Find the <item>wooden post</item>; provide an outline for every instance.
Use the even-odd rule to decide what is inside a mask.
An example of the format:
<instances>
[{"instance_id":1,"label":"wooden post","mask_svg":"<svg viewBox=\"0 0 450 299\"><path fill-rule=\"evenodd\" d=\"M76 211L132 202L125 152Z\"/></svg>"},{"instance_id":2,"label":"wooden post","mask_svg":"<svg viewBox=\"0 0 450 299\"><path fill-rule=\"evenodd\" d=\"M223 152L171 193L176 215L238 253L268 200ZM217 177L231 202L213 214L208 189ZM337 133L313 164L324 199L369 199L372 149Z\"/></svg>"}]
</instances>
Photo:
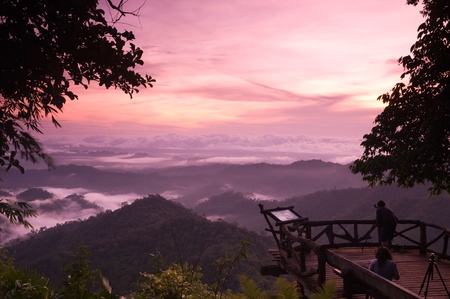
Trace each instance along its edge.
<instances>
[{"instance_id":1,"label":"wooden post","mask_svg":"<svg viewBox=\"0 0 450 299\"><path fill-rule=\"evenodd\" d=\"M306 252L305 248L306 248L305 244L300 244L300 250L299 254L300 260L300 268L302 272L306 271Z\"/></svg>"},{"instance_id":2,"label":"wooden post","mask_svg":"<svg viewBox=\"0 0 450 299\"><path fill-rule=\"evenodd\" d=\"M353 223L354 233L354 239L356 243L359 243L359 238L358 227L356 223L354 225Z\"/></svg>"},{"instance_id":3,"label":"wooden post","mask_svg":"<svg viewBox=\"0 0 450 299\"><path fill-rule=\"evenodd\" d=\"M442 255L447 256L448 245L449 239L449 233L447 233L449 232L445 233L444 238L444 243L442 253Z\"/></svg>"},{"instance_id":4,"label":"wooden post","mask_svg":"<svg viewBox=\"0 0 450 299\"><path fill-rule=\"evenodd\" d=\"M334 239L333 224L331 224L326 227L326 233L325 233L328 239L328 241L330 245L334 245Z\"/></svg>"},{"instance_id":5,"label":"wooden post","mask_svg":"<svg viewBox=\"0 0 450 299\"><path fill-rule=\"evenodd\" d=\"M324 251L326 251L327 250L322 247L321 246L317 252L316 251L318 262L318 285L321 285L325 283L326 279L326 255Z\"/></svg>"},{"instance_id":6,"label":"wooden post","mask_svg":"<svg viewBox=\"0 0 450 299\"><path fill-rule=\"evenodd\" d=\"M305 235L306 239L311 239L312 234L311 229L311 224L307 223L305 225Z\"/></svg>"},{"instance_id":7,"label":"wooden post","mask_svg":"<svg viewBox=\"0 0 450 299\"><path fill-rule=\"evenodd\" d=\"M419 250L421 254L426 254L427 252L427 240L426 225L422 222L420 222L420 246Z\"/></svg>"}]
</instances>

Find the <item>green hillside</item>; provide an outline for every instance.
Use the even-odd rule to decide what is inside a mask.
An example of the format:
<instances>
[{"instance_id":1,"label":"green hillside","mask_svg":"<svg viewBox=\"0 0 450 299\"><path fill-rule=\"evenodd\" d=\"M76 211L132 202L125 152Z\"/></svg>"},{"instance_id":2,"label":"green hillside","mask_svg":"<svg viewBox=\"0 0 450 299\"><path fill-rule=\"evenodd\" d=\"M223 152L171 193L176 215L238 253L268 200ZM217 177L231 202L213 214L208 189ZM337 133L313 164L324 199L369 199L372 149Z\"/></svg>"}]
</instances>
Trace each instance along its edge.
<instances>
[{"instance_id":1,"label":"green hillside","mask_svg":"<svg viewBox=\"0 0 450 299\"><path fill-rule=\"evenodd\" d=\"M45 230L25 240L9 246L9 252L14 255L16 266L36 269L57 284L61 282L63 277L63 266L69 262L69 258L82 243L90 249L93 268L97 268L109 279L114 293L123 294L135 289L141 271L151 272L154 270L149 262L152 257L160 253L167 262L186 262L195 263L202 251L206 248L200 259L200 265L203 269L205 283L212 283L216 274L213 261L223 256L237 253L243 240L251 240L252 244L248 247L249 259L238 264L234 271L234 275L228 287L233 290L238 288L238 275L245 274L268 285L268 281L259 274L261 265L272 264L267 253L268 248L274 247L273 240L222 221L212 222L196 214L177 203L165 199L155 194L138 200L115 211L108 211L84 221L74 221ZM254 214L260 214L255 206Z\"/></svg>"}]
</instances>

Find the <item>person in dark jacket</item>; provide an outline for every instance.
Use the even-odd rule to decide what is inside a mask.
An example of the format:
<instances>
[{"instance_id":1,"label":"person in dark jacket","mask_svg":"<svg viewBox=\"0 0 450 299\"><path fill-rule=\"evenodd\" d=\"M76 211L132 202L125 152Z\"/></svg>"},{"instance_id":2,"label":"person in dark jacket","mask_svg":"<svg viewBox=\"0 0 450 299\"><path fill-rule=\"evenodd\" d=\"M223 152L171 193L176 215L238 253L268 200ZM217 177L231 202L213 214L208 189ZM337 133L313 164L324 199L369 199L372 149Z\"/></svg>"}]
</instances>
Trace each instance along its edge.
<instances>
[{"instance_id":1,"label":"person in dark jacket","mask_svg":"<svg viewBox=\"0 0 450 299\"><path fill-rule=\"evenodd\" d=\"M392 246L392 242L394 234L396 229L397 223L397 217L391 209L387 208L385 203L382 199L374 205L377 209L376 214L376 223L379 230L379 240L381 243L381 245L390 249Z\"/></svg>"}]
</instances>

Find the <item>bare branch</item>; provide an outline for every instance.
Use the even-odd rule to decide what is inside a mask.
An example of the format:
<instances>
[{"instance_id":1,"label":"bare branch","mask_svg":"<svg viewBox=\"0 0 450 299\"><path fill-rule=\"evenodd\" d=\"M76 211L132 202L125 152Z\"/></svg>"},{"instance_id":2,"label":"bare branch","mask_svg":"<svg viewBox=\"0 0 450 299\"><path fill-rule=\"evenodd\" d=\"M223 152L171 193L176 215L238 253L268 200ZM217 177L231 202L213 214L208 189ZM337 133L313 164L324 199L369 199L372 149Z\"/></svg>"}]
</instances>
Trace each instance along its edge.
<instances>
[{"instance_id":1,"label":"bare branch","mask_svg":"<svg viewBox=\"0 0 450 299\"><path fill-rule=\"evenodd\" d=\"M130 15L138 17L140 13L141 8L145 5L146 1L147 0L144 0L142 4L137 8L133 10L129 11L125 10L124 7L127 2L128 4L128 0L119 0L119 4L115 4L114 5L113 0L106 0L108 4L112 9L116 11L116 12L115 16L112 16L112 23L114 24L120 21L121 18L127 15Z\"/></svg>"}]
</instances>

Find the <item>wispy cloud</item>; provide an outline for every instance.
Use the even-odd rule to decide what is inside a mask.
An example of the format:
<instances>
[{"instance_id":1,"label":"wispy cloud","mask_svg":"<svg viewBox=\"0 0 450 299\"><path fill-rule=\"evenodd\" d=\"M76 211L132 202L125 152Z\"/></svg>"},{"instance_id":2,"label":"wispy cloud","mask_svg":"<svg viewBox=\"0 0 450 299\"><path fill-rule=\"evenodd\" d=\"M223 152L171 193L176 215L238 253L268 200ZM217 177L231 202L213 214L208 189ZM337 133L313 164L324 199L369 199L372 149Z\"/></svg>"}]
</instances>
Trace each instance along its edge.
<instances>
[{"instance_id":1,"label":"wispy cloud","mask_svg":"<svg viewBox=\"0 0 450 299\"><path fill-rule=\"evenodd\" d=\"M212 163L237 163L241 164L262 162L280 164L289 164L299 160L318 159L346 164L354 160L362 152L358 142L350 138L335 137L315 138L305 135L296 135L286 136L270 134L250 136L244 135L218 134L192 135L176 134L168 134L151 137L121 137L117 143L117 137L101 136L92 136L86 138L66 140L48 139L45 143L50 154L54 157L58 164L87 164L92 166L112 168L133 168L131 169Z\"/></svg>"},{"instance_id":2,"label":"wispy cloud","mask_svg":"<svg viewBox=\"0 0 450 299\"><path fill-rule=\"evenodd\" d=\"M79 89L80 100L68 102L59 120L64 128L56 130L49 125L44 126L45 135L42 139L47 147L51 148L57 143L73 148L90 147L113 147L120 148L161 146L169 141L181 151L181 144L190 151L194 141L221 150L232 149L236 144L217 143L217 138L209 143L203 139L219 135L238 136L247 142L247 150L253 153L272 146L265 136L272 135L288 139L294 136L306 136L317 145L313 149L305 148L304 142L295 141L301 154L311 150L320 156L329 150L327 158L358 155L361 137L370 130L374 118L384 107L375 99L398 82L401 70L395 59L407 54L416 37L416 29L421 22L420 8L406 5L405 1L375 0L311 1L307 0L265 1L201 1L189 0L155 1L146 1L139 18L128 19L120 27L135 31L137 45L144 49L145 65L138 70L154 75L157 81L154 88L143 90L131 100L120 91L91 86L87 91ZM252 147L250 140L266 140L266 146ZM343 148L331 146L328 137L339 142ZM203 148L195 147L196 151L203 154ZM276 150L284 151L280 144ZM166 150L171 153L169 145Z\"/></svg>"}]
</instances>

